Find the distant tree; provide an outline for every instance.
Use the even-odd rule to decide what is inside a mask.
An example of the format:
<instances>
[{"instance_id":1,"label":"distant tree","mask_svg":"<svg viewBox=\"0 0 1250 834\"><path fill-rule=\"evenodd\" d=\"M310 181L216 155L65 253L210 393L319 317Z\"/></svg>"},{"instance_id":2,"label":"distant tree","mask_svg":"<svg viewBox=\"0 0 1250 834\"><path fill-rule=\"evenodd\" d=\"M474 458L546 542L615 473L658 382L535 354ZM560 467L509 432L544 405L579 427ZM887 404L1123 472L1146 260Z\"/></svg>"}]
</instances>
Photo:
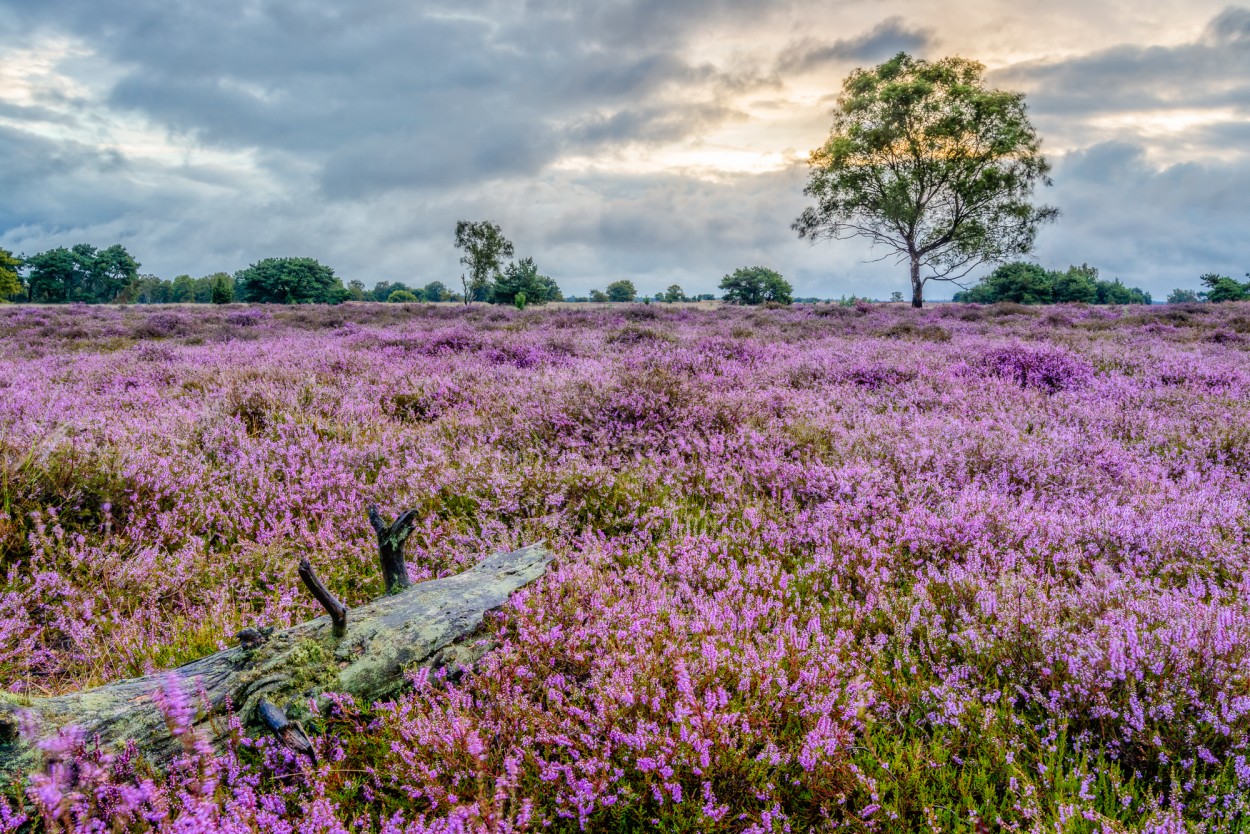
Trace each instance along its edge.
<instances>
[{"instance_id":1,"label":"distant tree","mask_svg":"<svg viewBox=\"0 0 1250 834\"><path fill-rule=\"evenodd\" d=\"M23 288L18 271L22 264L21 260L4 248L0 248L0 304L11 297L20 294Z\"/></svg>"},{"instance_id":2,"label":"distant tree","mask_svg":"<svg viewBox=\"0 0 1250 834\"><path fill-rule=\"evenodd\" d=\"M608 295L602 291L597 289L592 289L589 294L589 301L596 303L604 303L609 301Z\"/></svg>"},{"instance_id":3,"label":"distant tree","mask_svg":"<svg viewBox=\"0 0 1250 834\"><path fill-rule=\"evenodd\" d=\"M134 303L145 304L170 303L171 298L172 282L150 274L145 274L139 276L130 286L125 295L125 301Z\"/></svg>"},{"instance_id":4,"label":"distant tree","mask_svg":"<svg viewBox=\"0 0 1250 834\"><path fill-rule=\"evenodd\" d=\"M970 289L955 294L954 301L987 304L1001 302L1012 302L1024 304L1043 304L1077 302L1095 304L1151 304L1151 296L1143 290L1126 286L1118 280L1112 281L1098 280L1098 270L1086 264L1070 267L1064 272L1048 271L1037 265L1025 262L1012 262L998 267Z\"/></svg>"},{"instance_id":5,"label":"distant tree","mask_svg":"<svg viewBox=\"0 0 1250 834\"><path fill-rule=\"evenodd\" d=\"M1146 305L1153 303L1150 294L1140 289L1126 286L1118 278L1112 281L1096 281L1097 293L1096 304L1135 305L1139 304Z\"/></svg>"},{"instance_id":6,"label":"distant tree","mask_svg":"<svg viewBox=\"0 0 1250 834\"><path fill-rule=\"evenodd\" d=\"M462 274L465 305L475 300L489 300L491 283L500 272L503 259L513 257L514 245L504 237L498 225L487 221L473 222L461 220L457 222L455 232L455 247L465 251L459 262L468 269L468 274Z\"/></svg>"},{"instance_id":7,"label":"distant tree","mask_svg":"<svg viewBox=\"0 0 1250 834\"><path fill-rule=\"evenodd\" d=\"M1171 292L1167 298L1167 303L1171 304L1182 303L1196 303L1202 300L1199 296L1199 293L1193 290L1177 288Z\"/></svg>"},{"instance_id":8,"label":"distant tree","mask_svg":"<svg viewBox=\"0 0 1250 834\"><path fill-rule=\"evenodd\" d=\"M432 281L423 288L420 293L424 301L431 302L438 302L451 300L451 293L443 283L438 281Z\"/></svg>"},{"instance_id":9,"label":"distant tree","mask_svg":"<svg viewBox=\"0 0 1250 834\"><path fill-rule=\"evenodd\" d=\"M1040 139L1027 117L1023 94L985 88L982 64L957 57L930 62L901 53L873 69L856 69L844 82L829 140L809 156L810 178L804 193L817 201L792 224L800 237L842 239L860 236L890 251L909 264L913 306L921 307L927 281L956 281L980 264L1030 252L1039 226L1058 217L1056 208L1032 206L1030 199L1036 182L1049 185L1049 165L1040 152Z\"/></svg>"},{"instance_id":10,"label":"distant tree","mask_svg":"<svg viewBox=\"0 0 1250 834\"><path fill-rule=\"evenodd\" d=\"M232 303L234 294L234 284L233 279L228 273L220 272L208 277L212 279L210 300L212 304L220 305Z\"/></svg>"},{"instance_id":11,"label":"distant tree","mask_svg":"<svg viewBox=\"0 0 1250 834\"><path fill-rule=\"evenodd\" d=\"M79 285L78 269L75 254L65 247L58 247L23 259L26 272L26 280L30 301L38 303L63 303L75 300Z\"/></svg>"},{"instance_id":12,"label":"distant tree","mask_svg":"<svg viewBox=\"0 0 1250 834\"><path fill-rule=\"evenodd\" d=\"M792 287L778 272L765 267L758 266L740 268L731 274L724 276L719 286L724 292L723 299L734 304L755 305L770 302L789 304L792 300Z\"/></svg>"},{"instance_id":13,"label":"distant tree","mask_svg":"<svg viewBox=\"0 0 1250 834\"><path fill-rule=\"evenodd\" d=\"M385 299L390 303L415 303L421 300L416 294L410 291L402 289L396 289Z\"/></svg>"},{"instance_id":14,"label":"distant tree","mask_svg":"<svg viewBox=\"0 0 1250 834\"><path fill-rule=\"evenodd\" d=\"M539 273L533 258L527 257L514 262L509 263L495 282L492 290L491 301L497 304L516 304L517 296L523 294L527 304L545 304L552 300L558 300L563 297L553 279Z\"/></svg>"},{"instance_id":15,"label":"distant tree","mask_svg":"<svg viewBox=\"0 0 1250 834\"><path fill-rule=\"evenodd\" d=\"M1250 284L1243 284L1230 277L1212 273L1207 273L1199 277L1200 282L1209 289L1201 294L1208 302L1219 303L1230 301L1241 301L1250 299Z\"/></svg>"},{"instance_id":16,"label":"distant tree","mask_svg":"<svg viewBox=\"0 0 1250 834\"><path fill-rule=\"evenodd\" d=\"M90 303L108 303L114 301L138 276L139 265L123 246L115 244L103 250L97 250L88 244L80 244L73 247L81 268L85 273L87 279L78 299Z\"/></svg>"},{"instance_id":17,"label":"distant tree","mask_svg":"<svg viewBox=\"0 0 1250 834\"><path fill-rule=\"evenodd\" d=\"M182 274L172 278L171 286L170 301L174 303L194 303L195 299L195 281L190 275Z\"/></svg>"},{"instance_id":18,"label":"distant tree","mask_svg":"<svg viewBox=\"0 0 1250 834\"><path fill-rule=\"evenodd\" d=\"M618 280L608 284L606 290L606 296L608 301L617 302L633 302L637 296L636 288L630 280Z\"/></svg>"},{"instance_id":19,"label":"distant tree","mask_svg":"<svg viewBox=\"0 0 1250 834\"><path fill-rule=\"evenodd\" d=\"M901 291L894 291L891 293L891 297L890 301L893 303L900 303L904 301L903 295Z\"/></svg>"},{"instance_id":20,"label":"distant tree","mask_svg":"<svg viewBox=\"0 0 1250 834\"><path fill-rule=\"evenodd\" d=\"M363 282L358 279L354 279L347 283L347 290L352 301L368 301L371 297Z\"/></svg>"},{"instance_id":21,"label":"distant tree","mask_svg":"<svg viewBox=\"0 0 1250 834\"><path fill-rule=\"evenodd\" d=\"M332 269L309 257L266 258L235 274L235 290L240 299L249 302L290 304L303 303L341 303L350 295Z\"/></svg>"},{"instance_id":22,"label":"distant tree","mask_svg":"<svg viewBox=\"0 0 1250 834\"><path fill-rule=\"evenodd\" d=\"M656 299L659 301L673 303L684 302L688 300L682 288L677 283L669 286L667 290L661 293L657 294Z\"/></svg>"},{"instance_id":23,"label":"distant tree","mask_svg":"<svg viewBox=\"0 0 1250 834\"><path fill-rule=\"evenodd\" d=\"M31 301L47 303L73 302L96 303L109 303L123 297L128 286L138 278L139 265L121 245L115 244L104 250L98 250L90 244L78 244L69 249L60 247L26 258L24 264Z\"/></svg>"},{"instance_id":24,"label":"distant tree","mask_svg":"<svg viewBox=\"0 0 1250 834\"><path fill-rule=\"evenodd\" d=\"M1085 264L1078 266L1070 266L1067 271L1060 273L1052 273L1053 302L1058 303L1084 303L1093 304L1098 302L1097 269Z\"/></svg>"}]
</instances>

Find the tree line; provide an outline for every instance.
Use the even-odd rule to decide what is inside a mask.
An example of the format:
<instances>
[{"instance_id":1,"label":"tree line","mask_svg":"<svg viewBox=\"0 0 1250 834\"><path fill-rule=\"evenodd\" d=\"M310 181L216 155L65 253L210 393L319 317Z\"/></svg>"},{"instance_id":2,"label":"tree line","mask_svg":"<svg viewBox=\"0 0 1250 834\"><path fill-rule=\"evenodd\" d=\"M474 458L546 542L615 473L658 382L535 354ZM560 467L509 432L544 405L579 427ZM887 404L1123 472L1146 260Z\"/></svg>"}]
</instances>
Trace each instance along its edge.
<instances>
[{"instance_id":1,"label":"tree line","mask_svg":"<svg viewBox=\"0 0 1250 834\"><path fill-rule=\"evenodd\" d=\"M983 303L1011 302L1025 304L1079 303L1105 305L1152 304L1151 294L1141 289L1126 286L1119 280L1099 280L1099 270L1086 264L1070 267L1064 271L1052 271L1032 263L1018 261L1000 265L976 285L954 295L954 302Z\"/></svg>"}]
</instances>

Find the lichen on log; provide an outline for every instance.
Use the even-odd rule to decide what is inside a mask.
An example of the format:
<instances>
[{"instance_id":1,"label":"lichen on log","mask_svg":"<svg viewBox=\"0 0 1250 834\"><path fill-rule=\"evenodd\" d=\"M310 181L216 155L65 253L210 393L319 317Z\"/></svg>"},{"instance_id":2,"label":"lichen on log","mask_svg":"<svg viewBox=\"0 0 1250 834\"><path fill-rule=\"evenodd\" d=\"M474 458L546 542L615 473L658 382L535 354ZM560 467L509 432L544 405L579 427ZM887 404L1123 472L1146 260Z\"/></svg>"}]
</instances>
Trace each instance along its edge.
<instances>
[{"instance_id":1,"label":"lichen on log","mask_svg":"<svg viewBox=\"0 0 1250 834\"><path fill-rule=\"evenodd\" d=\"M196 703L207 704L195 717L193 728L219 747L225 740L227 709L232 710L254 729L264 725L257 711L263 699L295 719L305 714L308 701L326 692L344 693L367 703L395 696L407 685L406 671L421 667L472 666L488 648L478 637L487 613L502 606L512 593L543 575L551 559L543 545L532 545L510 553L496 554L456 576L423 582L354 608L339 637L328 615L212 655L165 672L54 697L24 700L5 695L0 701L0 784L13 774L40 765L32 740L18 731L25 711L44 734L75 724L106 747L118 747L131 739L154 764L166 762L182 748L170 734L154 696L174 682Z\"/></svg>"}]
</instances>

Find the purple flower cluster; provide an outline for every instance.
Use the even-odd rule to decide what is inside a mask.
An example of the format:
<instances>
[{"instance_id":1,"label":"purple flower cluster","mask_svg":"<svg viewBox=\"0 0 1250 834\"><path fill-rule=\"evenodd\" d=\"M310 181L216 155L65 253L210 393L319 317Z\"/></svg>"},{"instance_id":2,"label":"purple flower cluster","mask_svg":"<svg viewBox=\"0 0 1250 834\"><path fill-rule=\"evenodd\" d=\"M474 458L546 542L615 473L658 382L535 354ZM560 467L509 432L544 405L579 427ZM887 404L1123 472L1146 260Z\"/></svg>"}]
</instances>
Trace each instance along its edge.
<instances>
[{"instance_id":1,"label":"purple flower cluster","mask_svg":"<svg viewBox=\"0 0 1250 834\"><path fill-rule=\"evenodd\" d=\"M151 772L132 751L102 751L71 730L44 743L47 765L23 793L0 799L0 832L37 822L64 830L489 832L663 829L713 832L954 830L1231 831L1250 820L1250 369L1242 340L1214 336L1250 329L1243 304L1175 306L1159 311L941 305L922 311L868 304L762 310L576 306L530 311L403 305L208 310L0 309L0 688L14 695L53 693L170 667L224 647L242 626L287 625L318 614L295 574L300 555L349 606L382 592L366 505L420 511L408 548L414 581L458 572L490 552L545 538L558 561L488 625L499 647L457 683L422 671L407 695L383 704L340 703L314 721L318 765L239 734L228 752L207 750L191 730L196 693L168 690L160 700L185 754L169 773Z\"/></svg>"}]
</instances>

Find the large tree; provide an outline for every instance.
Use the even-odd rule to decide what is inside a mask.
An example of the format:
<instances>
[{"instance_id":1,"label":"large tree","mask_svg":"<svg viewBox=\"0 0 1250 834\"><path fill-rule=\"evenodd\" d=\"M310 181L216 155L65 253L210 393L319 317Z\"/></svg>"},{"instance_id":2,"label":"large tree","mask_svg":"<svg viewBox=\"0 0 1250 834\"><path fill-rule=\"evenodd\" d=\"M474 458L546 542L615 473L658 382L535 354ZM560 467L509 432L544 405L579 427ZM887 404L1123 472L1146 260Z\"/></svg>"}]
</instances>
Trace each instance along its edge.
<instances>
[{"instance_id":1,"label":"large tree","mask_svg":"<svg viewBox=\"0 0 1250 834\"><path fill-rule=\"evenodd\" d=\"M1049 185L1049 165L1040 152L1040 139L1027 117L1023 94L985 88L982 64L957 57L928 62L902 53L872 69L857 69L845 80L828 142L809 156L810 178L804 193L817 201L792 224L801 237L810 239L863 237L909 265L913 306L922 307L924 285L930 281L957 281L982 263L999 261L1031 251L1039 226L1058 217L1056 208L1032 205L1030 198L1037 182Z\"/></svg>"},{"instance_id":2,"label":"large tree","mask_svg":"<svg viewBox=\"0 0 1250 834\"><path fill-rule=\"evenodd\" d=\"M266 258L234 274L235 294L243 301L252 302L292 304L297 303L341 303L351 295L331 268L309 257Z\"/></svg>"},{"instance_id":3,"label":"large tree","mask_svg":"<svg viewBox=\"0 0 1250 834\"><path fill-rule=\"evenodd\" d=\"M459 260L469 271L461 276L464 289L464 301L466 305L475 300L486 300L490 298L492 281L500 274L503 259L513 257L514 245L504 237L499 226L488 221L473 222L461 220L457 222L455 232L455 247L465 251Z\"/></svg>"}]
</instances>

